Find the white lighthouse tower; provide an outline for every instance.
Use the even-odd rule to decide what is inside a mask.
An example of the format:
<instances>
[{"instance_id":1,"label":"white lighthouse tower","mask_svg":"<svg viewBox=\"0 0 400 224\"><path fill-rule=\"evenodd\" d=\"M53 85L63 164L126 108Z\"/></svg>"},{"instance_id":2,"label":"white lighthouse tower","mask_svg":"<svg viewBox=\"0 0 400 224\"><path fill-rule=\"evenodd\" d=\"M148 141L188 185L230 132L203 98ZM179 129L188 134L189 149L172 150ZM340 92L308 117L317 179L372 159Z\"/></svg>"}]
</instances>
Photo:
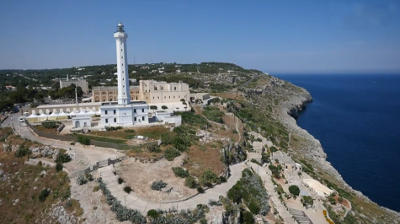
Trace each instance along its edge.
<instances>
[{"instance_id":1,"label":"white lighthouse tower","mask_svg":"<svg viewBox=\"0 0 400 224\"><path fill-rule=\"evenodd\" d=\"M143 101L130 101L130 93L129 78L127 56L127 51L126 44L127 34L125 33L123 24L119 23L117 26L117 30L113 35L116 41L117 70L118 80L118 102L114 102L102 103L100 108L101 114L100 127L120 126L124 126L126 127L138 125L144 125L148 124L148 114L149 106Z\"/></svg>"},{"instance_id":2,"label":"white lighthouse tower","mask_svg":"<svg viewBox=\"0 0 400 224\"><path fill-rule=\"evenodd\" d=\"M130 102L130 98L129 75L128 70L127 53L126 40L128 36L125 32L124 30L124 26L121 22L117 26L117 30L114 34L114 38L116 39L116 48L117 64L118 86L118 104L129 104Z\"/></svg>"}]
</instances>

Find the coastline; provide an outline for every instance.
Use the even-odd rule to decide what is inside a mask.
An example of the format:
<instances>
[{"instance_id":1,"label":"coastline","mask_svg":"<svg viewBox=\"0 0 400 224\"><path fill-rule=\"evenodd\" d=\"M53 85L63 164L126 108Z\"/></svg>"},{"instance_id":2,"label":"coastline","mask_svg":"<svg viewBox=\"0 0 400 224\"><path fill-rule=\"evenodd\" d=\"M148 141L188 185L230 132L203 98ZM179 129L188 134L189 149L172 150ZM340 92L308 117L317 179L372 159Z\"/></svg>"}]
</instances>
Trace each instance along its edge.
<instances>
[{"instance_id":1,"label":"coastline","mask_svg":"<svg viewBox=\"0 0 400 224\"><path fill-rule=\"evenodd\" d=\"M354 193L359 197L368 202L376 205L395 216L400 220L400 212L391 209L380 205L373 201L365 195L362 192L352 188L343 178L333 165L327 160L327 155L324 150L319 140L313 136L305 129L297 125L297 119L306 108L309 103L312 103L312 97L310 93L305 89L301 87L297 87L301 90L301 94L293 95L286 101L281 105L279 117L281 121L290 131L290 133L294 133L301 136L305 141L301 148L296 148L296 150L302 150L304 157L311 161L320 169L327 173L348 190Z\"/></svg>"}]
</instances>

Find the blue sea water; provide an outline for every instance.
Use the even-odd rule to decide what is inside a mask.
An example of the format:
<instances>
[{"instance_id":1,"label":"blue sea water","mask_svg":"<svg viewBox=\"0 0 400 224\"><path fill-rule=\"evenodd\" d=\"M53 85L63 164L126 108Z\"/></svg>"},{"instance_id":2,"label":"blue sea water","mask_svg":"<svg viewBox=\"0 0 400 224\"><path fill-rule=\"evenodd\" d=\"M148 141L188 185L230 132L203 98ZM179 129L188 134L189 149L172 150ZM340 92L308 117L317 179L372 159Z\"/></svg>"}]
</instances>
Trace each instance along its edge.
<instances>
[{"instance_id":1,"label":"blue sea water","mask_svg":"<svg viewBox=\"0 0 400 224\"><path fill-rule=\"evenodd\" d=\"M328 160L338 170L345 180L349 184L355 189L360 191L378 204L400 212L400 75L277 75L283 79L289 81L308 90L313 98L313 102L308 105L297 120L298 124L319 140L328 156Z\"/></svg>"}]
</instances>

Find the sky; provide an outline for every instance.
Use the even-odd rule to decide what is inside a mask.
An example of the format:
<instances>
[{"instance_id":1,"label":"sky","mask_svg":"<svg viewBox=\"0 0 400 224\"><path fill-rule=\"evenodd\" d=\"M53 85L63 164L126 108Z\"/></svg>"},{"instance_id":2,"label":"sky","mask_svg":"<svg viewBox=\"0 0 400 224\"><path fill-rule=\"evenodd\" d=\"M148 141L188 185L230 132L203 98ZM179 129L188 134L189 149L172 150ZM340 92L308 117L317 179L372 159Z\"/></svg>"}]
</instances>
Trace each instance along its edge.
<instances>
[{"instance_id":1,"label":"sky","mask_svg":"<svg viewBox=\"0 0 400 224\"><path fill-rule=\"evenodd\" d=\"M0 0L0 69L28 69L57 68L115 63L115 42L113 35L118 22L124 23L127 34L128 58L129 63L148 63L161 62L196 63L209 61L234 63L246 68L251 68L273 73L400 73L400 1L394 0L301 0L263 1L183 0L103 1L99 0L69 1Z\"/></svg>"}]
</instances>

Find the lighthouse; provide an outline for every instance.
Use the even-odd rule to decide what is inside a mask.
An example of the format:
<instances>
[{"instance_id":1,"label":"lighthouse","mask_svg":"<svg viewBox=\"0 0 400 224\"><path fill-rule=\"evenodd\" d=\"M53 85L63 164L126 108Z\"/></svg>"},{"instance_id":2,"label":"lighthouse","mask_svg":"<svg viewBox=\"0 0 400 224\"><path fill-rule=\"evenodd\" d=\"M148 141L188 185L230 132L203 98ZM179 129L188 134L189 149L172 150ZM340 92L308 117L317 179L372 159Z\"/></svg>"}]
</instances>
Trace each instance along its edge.
<instances>
[{"instance_id":1,"label":"lighthouse","mask_svg":"<svg viewBox=\"0 0 400 224\"><path fill-rule=\"evenodd\" d=\"M118 91L118 95L117 99L119 104L125 105L130 103L130 96L129 77L128 68L127 55L127 51L126 40L128 36L125 32L124 30L124 26L121 22L117 26L117 30L114 34L114 37L116 41L116 53L117 61Z\"/></svg>"},{"instance_id":2,"label":"lighthouse","mask_svg":"<svg viewBox=\"0 0 400 224\"><path fill-rule=\"evenodd\" d=\"M127 56L127 48L126 44L127 34L125 33L123 23L118 23L116 32L113 34L116 44L117 70L118 88L117 102L112 102L102 103L100 110L100 127L104 128L108 127L117 126L129 127L137 125L144 125L148 124L148 113L149 107L147 103L143 101L130 101L130 91L128 67Z\"/></svg>"}]
</instances>

